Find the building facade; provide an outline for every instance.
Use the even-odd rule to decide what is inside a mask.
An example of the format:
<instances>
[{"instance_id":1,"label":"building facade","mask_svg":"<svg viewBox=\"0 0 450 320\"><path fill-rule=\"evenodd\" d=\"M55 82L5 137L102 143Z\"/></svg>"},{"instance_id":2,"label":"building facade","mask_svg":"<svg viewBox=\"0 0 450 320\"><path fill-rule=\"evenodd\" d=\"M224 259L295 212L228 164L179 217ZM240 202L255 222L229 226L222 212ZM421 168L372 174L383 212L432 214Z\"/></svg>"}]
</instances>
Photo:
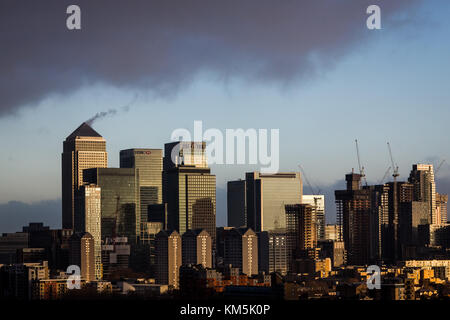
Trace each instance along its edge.
<instances>
[{"instance_id":1,"label":"building facade","mask_svg":"<svg viewBox=\"0 0 450 320\"><path fill-rule=\"evenodd\" d=\"M212 268L212 241L211 237L206 230L196 229L198 230L189 230L185 232L182 236L182 265L201 265L205 268Z\"/></svg>"},{"instance_id":2,"label":"building facade","mask_svg":"<svg viewBox=\"0 0 450 320\"><path fill-rule=\"evenodd\" d=\"M130 244L135 244L140 233L140 220L139 179L135 170L131 168L95 168L93 169L88 169L84 171L84 182L97 185L101 190L101 233L102 239L119 237L127 237Z\"/></svg>"},{"instance_id":3,"label":"building facade","mask_svg":"<svg viewBox=\"0 0 450 320\"><path fill-rule=\"evenodd\" d=\"M162 180L163 162L162 149L129 149L120 151L120 168L133 168L139 172L135 175L139 177L139 186L141 229L140 239L145 238L143 227L148 220L148 206L153 205L162 204Z\"/></svg>"},{"instance_id":4,"label":"building facade","mask_svg":"<svg viewBox=\"0 0 450 320\"><path fill-rule=\"evenodd\" d=\"M317 236L317 240L325 240L325 195L302 195L302 204L309 204L314 207L315 219L316 228Z\"/></svg>"},{"instance_id":5,"label":"building facade","mask_svg":"<svg viewBox=\"0 0 450 320\"><path fill-rule=\"evenodd\" d=\"M190 229L205 229L211 236L213 243L213 248L215 248L216 229L216 176L212 175L209 168L207 167L205 151L205 143L189 142L179 142L165 144L164 171L163 175L164 189L163 195L165 204L167 204L167 217L169 230L176 230L181 234ZM169 157L174 150L178 150L175 164Z\"/></svg>"},{"instance_id":6,"label":"building facade","mask_svg":"<svg viewBox=\"0 0 450 320\"><path fill-rule=\"evenodd\" d=\"M257 172L246 173L247 226L258 232L263 231L278 231L286 228L285 219L285 204L298 204L302 203L302 182L300 173L296 172L288 173L264 174Z\"/></svg>"},{"instance_id":7,"label":"building facade","mask_svg":"<svg viewBox=\"0 0 450 320\"><path fill-rule=\"evenodd\" d=\"M156 281L160 284L166 284L176 289L179 287L179 269L182 264L182 241L178 232L160 231L156 237Z\"/></svg>"},{"instance_id":8,"label":"building facade","mask_svg":"<svg viewBox=\"0 0 450 320\"><path fill-rule=\"evenodd\" d=\"M102 243L101 230L101 188L96 185L93 184L89 185L82 185L76 193L75 208L75 232L88 232L94 239L95 270L96 279L98 280L102 279L102 266L101 247Z\"/></svg>"}]
</instances>

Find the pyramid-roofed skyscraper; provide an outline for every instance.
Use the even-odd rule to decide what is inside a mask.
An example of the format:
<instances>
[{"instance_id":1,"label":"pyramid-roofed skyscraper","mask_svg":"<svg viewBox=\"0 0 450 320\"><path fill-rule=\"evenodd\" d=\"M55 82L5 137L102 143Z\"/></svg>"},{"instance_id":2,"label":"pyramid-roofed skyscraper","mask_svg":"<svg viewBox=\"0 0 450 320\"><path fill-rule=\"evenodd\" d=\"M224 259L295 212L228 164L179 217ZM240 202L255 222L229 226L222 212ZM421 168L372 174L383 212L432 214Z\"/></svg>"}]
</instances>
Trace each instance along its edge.
<instances>
[{"instance_id":1,"label":"pyramid-roofed skyscraper","mask_svg":"<svg viewBox=\"0 0 450 320\"><path fill-rule=\"evenodd\" d=\"M83 170L91 168L107 168L106 140L87 123L85 122L69 135L63 143L62 164L62 224L65 229L74 229L74 218L75 194L83 183Z\"/></svg>"}]
</instances>

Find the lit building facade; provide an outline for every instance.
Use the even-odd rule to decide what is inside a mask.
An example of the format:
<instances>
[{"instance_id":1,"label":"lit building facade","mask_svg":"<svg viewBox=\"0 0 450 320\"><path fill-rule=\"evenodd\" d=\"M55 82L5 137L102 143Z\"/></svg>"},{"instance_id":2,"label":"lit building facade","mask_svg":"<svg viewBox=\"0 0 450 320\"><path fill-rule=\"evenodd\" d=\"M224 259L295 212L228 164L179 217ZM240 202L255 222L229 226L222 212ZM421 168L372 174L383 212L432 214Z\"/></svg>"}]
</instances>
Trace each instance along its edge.
<instances>
[{"instance_id":1,"label":"lit building facade","mask_svg":"<svg viewBox=\"0 0 450 320\"><path fill-rule=\"evenodd\" d=\"M278 231L286 228L285 213L285 204L298 204L302 203L302 196L303 188L300 173L296 172L288 173L264 174L257 172L246 173L247 226L258 232L263 231Z\"/></svg>"},{"instance_id":2,"label":"lit building facade","mask_svg":"<svg viewBox=\"0 0 450 320\"><path fill-rule=\"evenodd\" d=\"M182 264L182 241L179 233L175 231L171 232L165 231L160 231L156 237L156 279L157 283L169 285L176 289L179 287L179 269Z\"/></svg>"},{"instance_id":3,"label":"lit building facade","mask_svg":"<svg viewBox=\"0 0 450 320\"><path fill-rule=\"evenodd\" d=\"M95 269L96 279L102 279L102 265L101 248L102 244L101 227L101 188L96 185L90 184L92 185L84 185L76 192L75 211L75 231L80 232L88 232L94 239Z\"/></svg>"},{"instance_id":4,"label":"lit building facade","mask_svg":"<svg viewBox=\"0 0 450 320\"><path fill-rule=\"evenodd\" d=\"M325 195L302 195L302 204L309 204L314 207L315 219L316 228L317 236L317 240L325 240Z\"/></svg>"},{"instance_id":5,"label":"lit building facade","mask_svg":"<svg viewBox=\"0 0 450 320\"><path fill-rule=\"evenodd\" d=\"M414 164L410 173L409 182L414 185L414 201L428 202L429 206L431 220L431 224L439 224L442 222L438 218L436 207L436 187L433 166L432 164Z\"/></svg>"},{"instance_id":6,"label":"lit building facade","mask_svg":"<svg viewBox=\"0 0 450 320\"><path fill-rule=\"evenodd\" d=\"M189 230L185 232L182 236L182 265L201 265L205 268L212 268L212 241L211 237L206 230L196 229L198 230Z\"/></svg>"}]
</instances>

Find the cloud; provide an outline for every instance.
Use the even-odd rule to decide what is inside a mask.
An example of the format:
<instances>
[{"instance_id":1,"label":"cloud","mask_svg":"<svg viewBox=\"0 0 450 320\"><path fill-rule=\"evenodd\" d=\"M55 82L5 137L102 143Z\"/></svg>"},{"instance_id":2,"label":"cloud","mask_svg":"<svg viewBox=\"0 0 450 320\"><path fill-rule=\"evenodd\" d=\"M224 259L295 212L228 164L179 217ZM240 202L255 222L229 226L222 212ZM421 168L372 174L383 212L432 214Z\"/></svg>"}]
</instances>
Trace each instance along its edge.
<instances>
[{"instance_id":1,"label":"cloud","mask_svg":"<svg viewBox=\"0 0 450 320\"><path fill-rule=\"evenodd\" d=\"M333 0L302 1L298 0L190 0L132 0L128 1L84 0L75 1L81 8L81 30L69 31L66 27L66 9L74 1L58 0L28 1L24 0L3 0L0 4L0 42L2 46L0 53L0 95L2 99L0 106L0 116L8 115L27 105L34 105L50 95L61 95L94 83L105 83L116 87L149 90L156 94L171 95L204 71L214 74L219 79L238 77L254 82L267 82L285 85L294 80L309 78L334 66L339 59L357 45L370 40L374 33L365 27L366 9L374 1L364 0L337 1ZM381 8L384 30L399 23L398 16L404 16L400 23L411 23L411 16L405 14L418 0L377 0Z\"/></svg>"},{"instance_id":2,"label":"cloud","mask_svg":"<svg viewBox=\"0 0 450 320\"><path fill-rule=\"evenodd\" d=\"M44 224L56 229L61 228L61 200L49 200L45 201L36 202L29 204L17 201L11 201L4 204L0 204L0 233L13 232L22 231L22 227L27 225L31 222L44 222Z\"/></svg>"}]
</instances>

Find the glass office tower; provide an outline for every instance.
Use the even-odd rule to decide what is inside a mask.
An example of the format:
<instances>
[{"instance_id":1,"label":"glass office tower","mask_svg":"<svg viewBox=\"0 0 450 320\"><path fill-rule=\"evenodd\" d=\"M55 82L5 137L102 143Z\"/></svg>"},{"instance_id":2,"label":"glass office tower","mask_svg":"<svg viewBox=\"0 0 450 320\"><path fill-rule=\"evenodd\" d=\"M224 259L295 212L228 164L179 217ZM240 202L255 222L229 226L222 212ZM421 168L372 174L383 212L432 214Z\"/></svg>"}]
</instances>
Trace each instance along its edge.
<instances>
[{"instance_id":1,"label":"glass office tower","mask_svg":"<svg viewBox=\"0 0 450 320\"><path fill-rule=\"evenodd\" d=\"M133 168L138 171L139 183L140 208L141 228L141 239L147 238L143 233L145 230L145 226L148 221L148 210L150 205L162 204L162 176L163 164L162 149L129 149L120 151L120 168Z\"/></svg>"},{"instance_id":2,"label":"glass office tower","mask_svg":"<svg viewBox=\"0 0 450 320\"><path fill-rule=\"evenodd\" d=\"M128 237L130 244L135 243L140 231L140 219L139 178L135 170L127 168L96 168L92 169L88 169L84 171L84 178L85 182L95 184L101 188L101 229L102 239L119 237Z\"/></svg>"},{"instance_id":3,"label":"glass office tower","mask_svg":"<svg viewBox=\"0 0 450 320\"><path fill-rule=\"evenodd\" d=\"M264 174L257 172L251 172L246 174L247 210L247 226L258 232L263 231L276 231L286 228L285 209L286 204L302 204L302 194L303 188L300 173L296 172L288 173Z\"/></svg>"}]
</instances>

